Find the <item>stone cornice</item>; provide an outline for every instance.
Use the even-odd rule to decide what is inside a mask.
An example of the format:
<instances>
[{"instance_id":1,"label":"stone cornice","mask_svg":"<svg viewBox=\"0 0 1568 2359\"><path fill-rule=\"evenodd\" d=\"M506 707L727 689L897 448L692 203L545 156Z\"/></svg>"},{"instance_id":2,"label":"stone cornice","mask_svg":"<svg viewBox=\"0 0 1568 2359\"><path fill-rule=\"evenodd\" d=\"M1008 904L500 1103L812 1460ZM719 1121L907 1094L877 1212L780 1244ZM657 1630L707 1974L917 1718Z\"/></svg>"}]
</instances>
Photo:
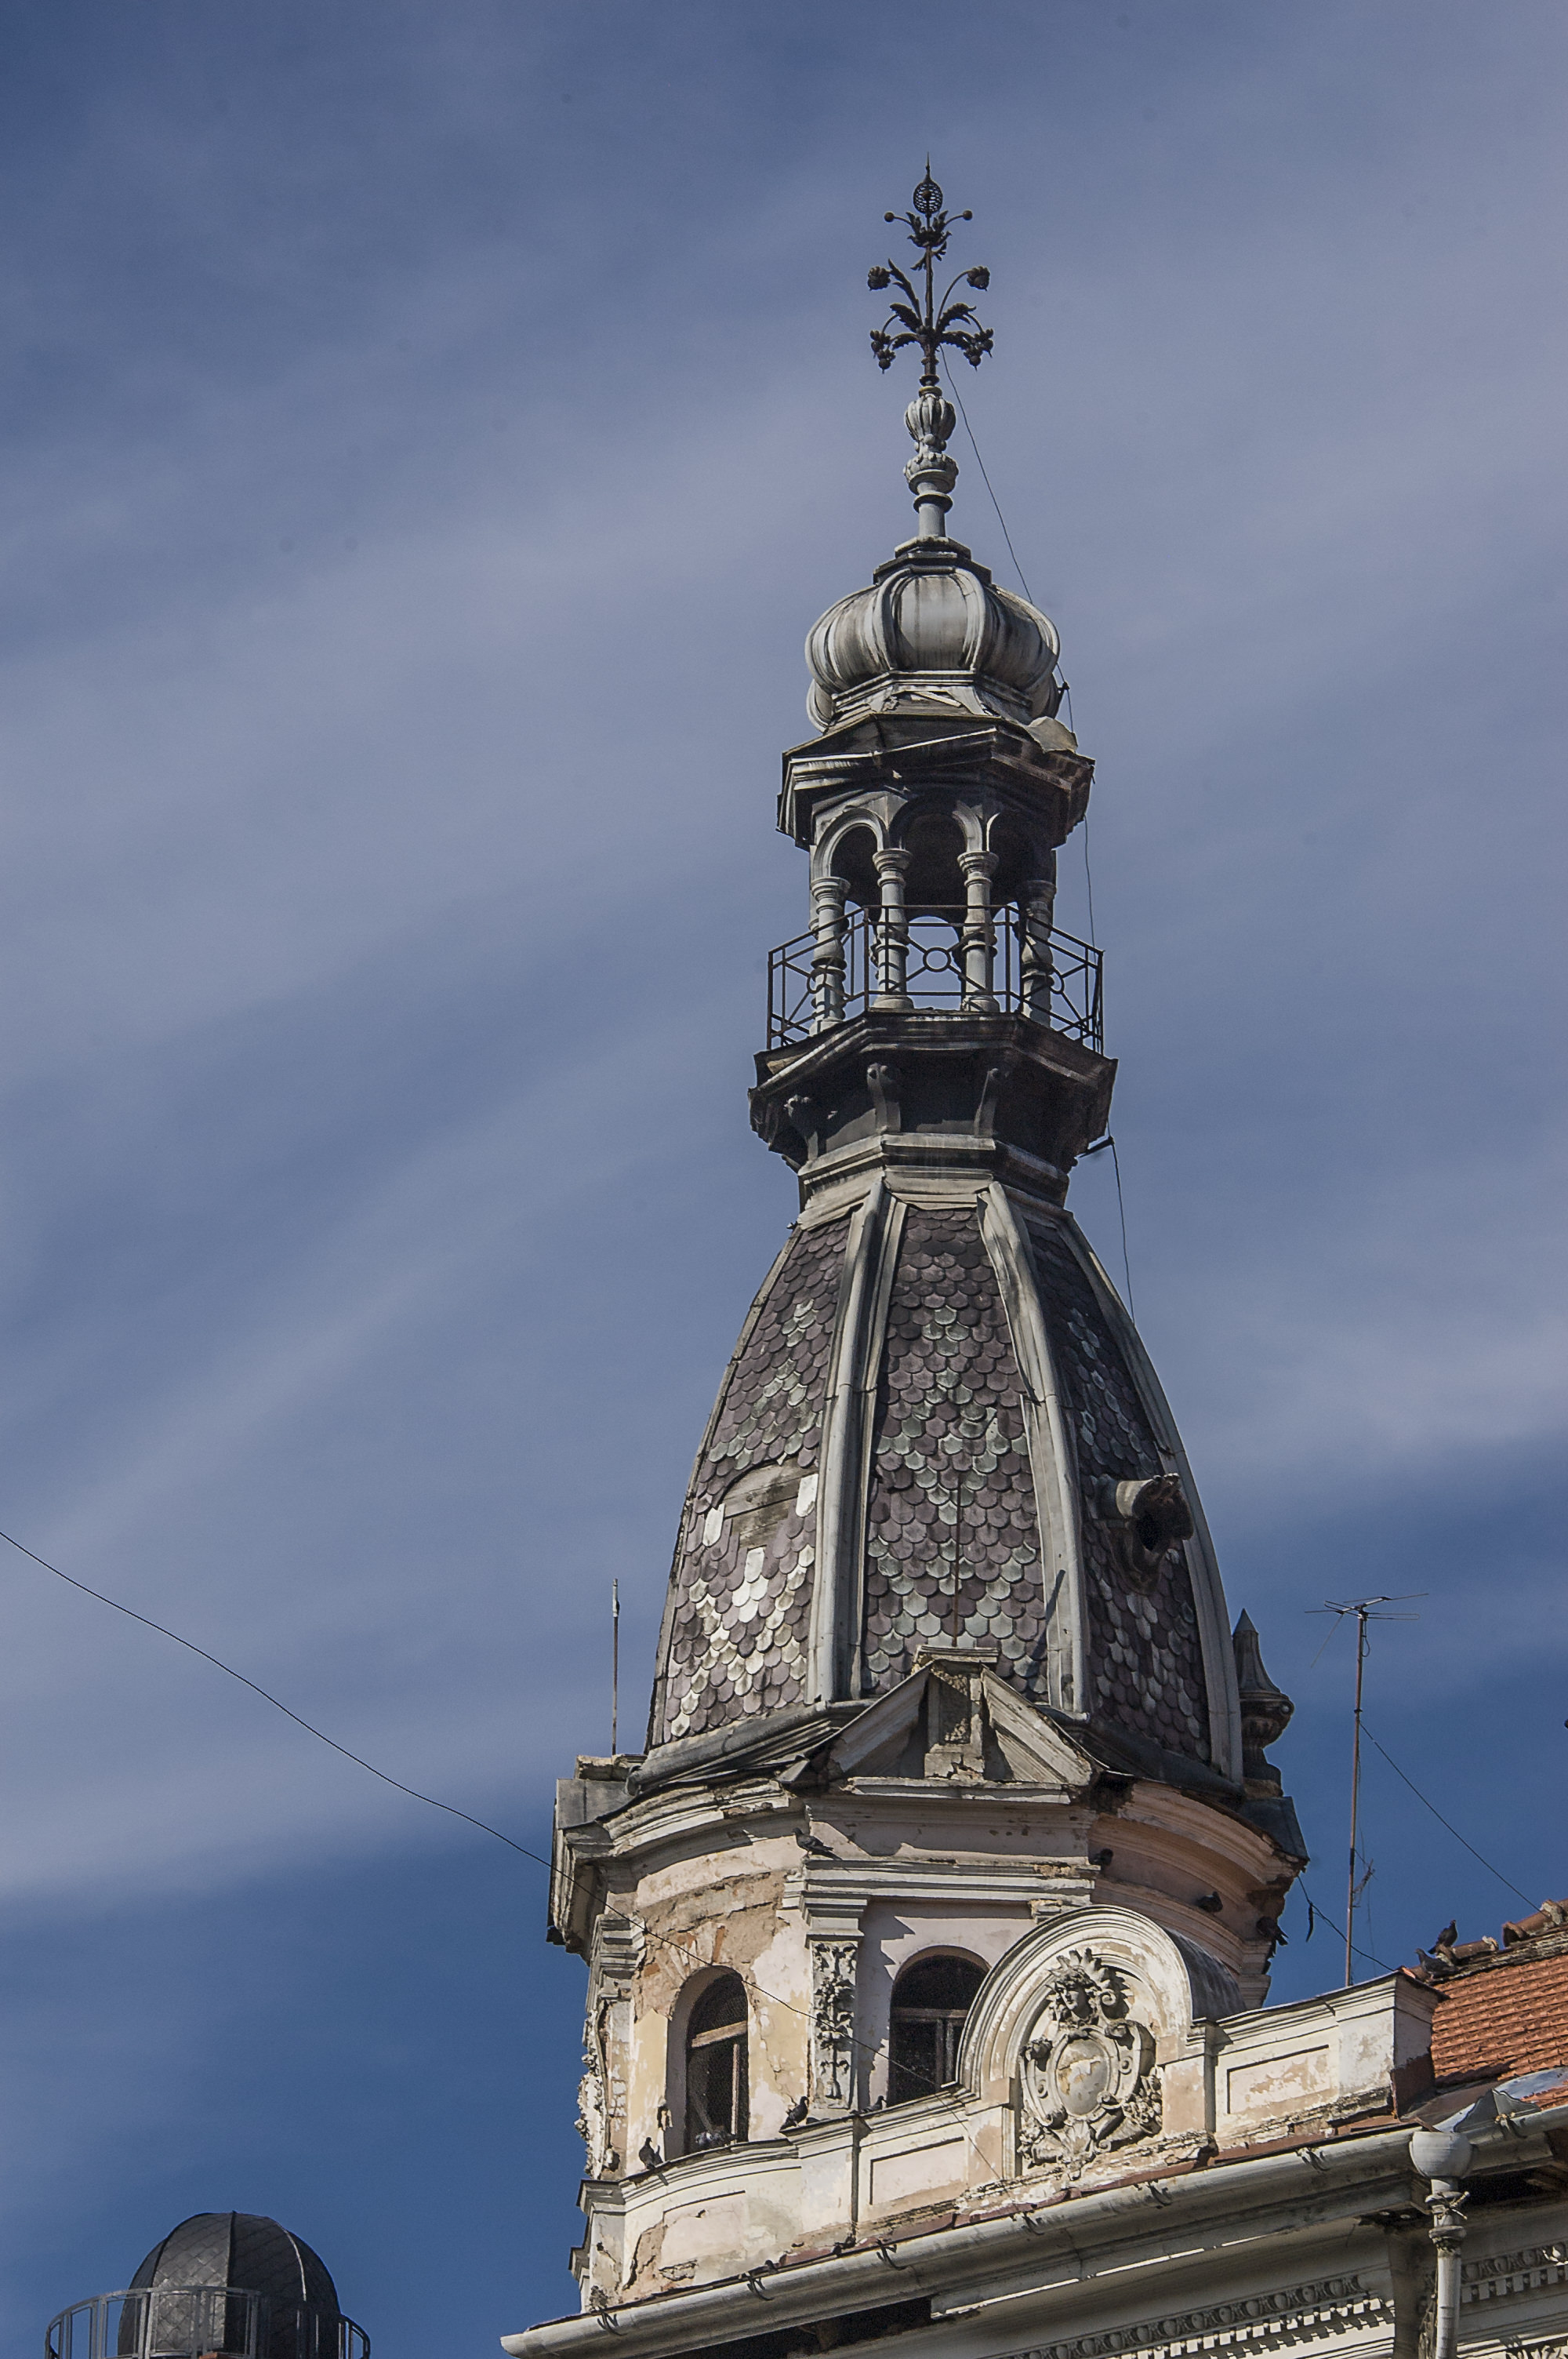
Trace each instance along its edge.
<instances>
[{"instance_id":1,"label":"stone cornice","mask_svg":"<svg viewBox=\"0 0 1568 2359\"><path fill-rule=\"evenodd\" d=\"M547 2323L502 2339L510 2359L545 2359L602 2348L608 2332L622 2352L665 2359L735 2338L931 2293L953 2300L967 2288L989 2299L1048 2283L1069 2256L1078 2283L1113 2266L1170 2254L1178 2236L1194 2251L1213 2241L1274 2235L1411 2202L1408 2125L1299 2147L1287 2153L1218 2164L1151 2183L1136 2182L910 2239L896 2251L880 2245ZM1568 2104L1534 2116L1526 2128L1500 2127L1476 2136L1476 2172L1548 2158L1548 2135L1568 2130Z\"/></svg>"},{"instance_id":2,"label":"stone cornice","mask_svg":"<svg viewBox=\"0 0 1568 2359\"><path fill-rule=\"evenodd\" d=\"M1393 2322L1393 2302L1384 2294L1369 2289L1352 2273L1153 2318L1129 2326L1045 2343L1034 2343L1007 2355L1007 2359L1121 2359L1121 2354L1155 2353L1175 2359L1191 2353L1217 2354L1288 2349L1298 2343Z\"/></svg>"},{"instance_id":3,"label":"stone cornice","mask_svg":"<svg viewBox=\"0 0 1568 2359\"><path fill-rule=\"evenodd\" d=\"M1461 2301L1466 2305L1476 2305L1568 2284L1568 2241L1557 2240L1501 2255L1473 2259L1463 2264Z\"/></svg>"}]
</instances>

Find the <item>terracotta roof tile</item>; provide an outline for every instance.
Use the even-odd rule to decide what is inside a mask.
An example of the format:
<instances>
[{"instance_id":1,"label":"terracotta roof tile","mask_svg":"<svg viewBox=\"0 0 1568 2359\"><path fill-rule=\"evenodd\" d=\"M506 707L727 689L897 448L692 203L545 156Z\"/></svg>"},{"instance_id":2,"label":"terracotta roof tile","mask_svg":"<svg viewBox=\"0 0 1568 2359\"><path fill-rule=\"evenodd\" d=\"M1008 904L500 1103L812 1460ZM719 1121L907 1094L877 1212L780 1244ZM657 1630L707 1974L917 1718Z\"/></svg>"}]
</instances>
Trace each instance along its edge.
<instances>
[{"instance_id":1,"label":"terracotta roof tile","mask_svg":"<svg viewBox=\"0 0 1568 2359\"><path fill-rule=\"evenodd\" d=\"M1514 1961L1503 1951L1494 1960L1444 1984L1433 2029L1432 2049L1433 2072L1439 2082L1502 2078L1568 2065L1568 1953L1530 1961Z\"/></svg>"}]
</instances>

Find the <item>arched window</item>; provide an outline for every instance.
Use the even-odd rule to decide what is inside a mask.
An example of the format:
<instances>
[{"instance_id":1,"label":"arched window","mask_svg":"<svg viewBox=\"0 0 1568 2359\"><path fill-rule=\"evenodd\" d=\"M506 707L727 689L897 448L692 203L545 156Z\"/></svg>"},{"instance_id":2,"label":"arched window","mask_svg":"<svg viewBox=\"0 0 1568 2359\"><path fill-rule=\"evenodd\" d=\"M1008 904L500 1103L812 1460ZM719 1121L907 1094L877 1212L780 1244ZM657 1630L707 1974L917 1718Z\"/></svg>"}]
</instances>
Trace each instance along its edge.
<instances>
[{"instance_id":1,"label":"arched window","mask_svg":"<svg viewBox=\"0 0 1568 2359\"><path fill-rule=\"evenodd\" d=\"M958 2048L965 2020L984 1976L984 1968L971 1960L948 1954L921 1958L903 1970L894 1987L892 2007L888 2103L893 2104L929 2095L956 2078Z\"/></svg>"},{"instance_id":2,"label":"arched window","mask_svg":"<svg viewBox=\"0 0 1568 2359\"><path fill-rule=\"evenodd\" d=\"M686 2124L685 2150L692 2154L748 2137L747 2011L745 1988L738 1974L726 1973L714 1980L700 1995L691 2013L687 2033Z\"/></svg>"}]
</instances>

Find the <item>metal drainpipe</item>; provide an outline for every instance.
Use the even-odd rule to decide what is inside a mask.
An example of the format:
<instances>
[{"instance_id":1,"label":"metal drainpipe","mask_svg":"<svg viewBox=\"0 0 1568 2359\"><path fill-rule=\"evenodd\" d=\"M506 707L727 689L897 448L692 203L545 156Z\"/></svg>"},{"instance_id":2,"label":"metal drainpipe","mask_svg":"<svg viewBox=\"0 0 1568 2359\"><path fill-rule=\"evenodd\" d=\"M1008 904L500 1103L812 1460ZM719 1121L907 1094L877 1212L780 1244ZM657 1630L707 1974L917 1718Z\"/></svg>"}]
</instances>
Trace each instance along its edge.
<instances>
[{"instance_id":1,"label":"metal drainpipe","mask_svg":"<svg viewBox=\"0 0 1568 2359\"><path fill-rule=\"evenodd\" d=\"M1473 2163L1473 2150L1469 2140L1454 2131L1421 2130L1411 2135L1411 2158L1414 2169L1431 2183L1425 2207L1429 2212L1431 2239L1436 2250L1436 2311L1433 2359L1455 2359L1461 2286L1461 2250L1465 2232L1463 2211L1467 2197L1458 2182Z\"/></svg>"}]
</instances>

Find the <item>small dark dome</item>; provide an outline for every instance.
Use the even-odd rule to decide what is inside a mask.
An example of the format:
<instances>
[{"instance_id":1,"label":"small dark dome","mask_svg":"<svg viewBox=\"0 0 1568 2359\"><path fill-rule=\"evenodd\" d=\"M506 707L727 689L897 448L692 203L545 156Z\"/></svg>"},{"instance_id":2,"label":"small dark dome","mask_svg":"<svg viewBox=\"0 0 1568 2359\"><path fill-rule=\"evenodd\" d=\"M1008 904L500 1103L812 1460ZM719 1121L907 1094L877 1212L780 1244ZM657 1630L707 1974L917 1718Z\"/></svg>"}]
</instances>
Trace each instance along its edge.
<instances>
[{"instance_id":1,"label":"small dark dome","mask_svg":"<svg viewBox=\"0 0 1568 2359\"><path fill-rule=\"evenodd\" d=\"M324 2263L309 2246L269 2217L232 2212L194 2214L173 2229L146 2257L132 2280L133 2288L208 2286L257 2293L290 2306L308 2305L337 2315L341 2310L333 2280Z\"/></svg>"},{"instance_id":2,"label":"small dark dome","mask_svg":"<svg viewBox=\"0 0 1568 2359\"><path fill-rule=\"evenodd\" d=\"M134 2277L130 2291L145 2298L123 2303L117 2343L118 2359L203 2359L203 2354L235 2354L235 2359L348 2359L369 2351L362 2332L343 2319L331 2276L315 2251L271 2218L234 2212L194 2214L171 2231L146 2256Z\"/></svg>"}]
</instances>

